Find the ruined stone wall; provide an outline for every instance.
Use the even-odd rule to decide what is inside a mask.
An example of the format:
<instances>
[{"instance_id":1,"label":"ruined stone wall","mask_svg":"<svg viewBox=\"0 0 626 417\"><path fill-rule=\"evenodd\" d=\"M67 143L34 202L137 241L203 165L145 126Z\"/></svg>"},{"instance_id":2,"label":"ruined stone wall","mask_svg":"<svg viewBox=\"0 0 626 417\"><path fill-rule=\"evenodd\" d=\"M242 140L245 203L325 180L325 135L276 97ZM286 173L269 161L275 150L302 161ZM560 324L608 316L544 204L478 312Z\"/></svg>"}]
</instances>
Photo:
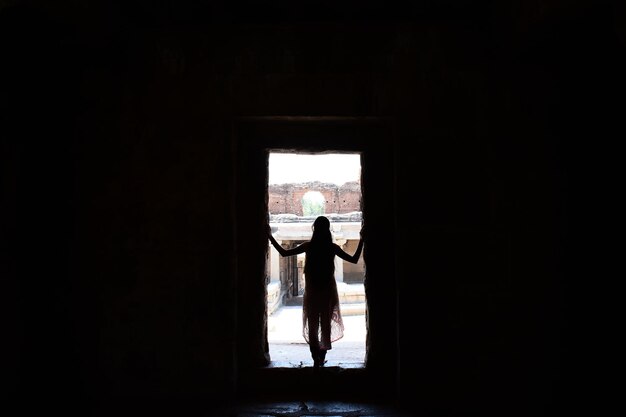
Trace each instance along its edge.
<instances>
[{"instance_id":1,"label":"ruined stone wall","mask_svg":"<svg viewBox=\"0 0 626 417\"><path fill-rule=\"evenodd\" d=\"M342 214L361 210L361 193L360 182L357 181L345 183L341 186L334 184L315 181L315 182L281 184L268 186L268 200L269 210L271 214L294 214L302 216L303 212L302 200L305 194L310 191L318 191L324 196L325 202L325 213L335 213Z\"/></svg>"}]
</instances>

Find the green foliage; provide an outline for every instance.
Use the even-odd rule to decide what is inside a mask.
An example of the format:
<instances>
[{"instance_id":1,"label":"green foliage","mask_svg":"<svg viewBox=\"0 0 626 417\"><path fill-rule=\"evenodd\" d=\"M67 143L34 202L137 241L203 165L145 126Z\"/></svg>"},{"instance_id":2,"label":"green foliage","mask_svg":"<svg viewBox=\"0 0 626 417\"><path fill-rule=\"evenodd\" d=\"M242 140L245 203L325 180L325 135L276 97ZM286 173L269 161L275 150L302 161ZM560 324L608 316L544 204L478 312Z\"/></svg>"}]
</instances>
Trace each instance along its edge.
<instances>
[{"instance_id":1,"label":"green foliage","mask_svg":"<svg viewBox=\"0 0 626 417\"><path fill-rule=\"evenodd\" d=\"M323 201L316 201L312 199L305 196L302 200L303 216L317 216L325 214L325 206Z\"/></svg>"}]
</instances>

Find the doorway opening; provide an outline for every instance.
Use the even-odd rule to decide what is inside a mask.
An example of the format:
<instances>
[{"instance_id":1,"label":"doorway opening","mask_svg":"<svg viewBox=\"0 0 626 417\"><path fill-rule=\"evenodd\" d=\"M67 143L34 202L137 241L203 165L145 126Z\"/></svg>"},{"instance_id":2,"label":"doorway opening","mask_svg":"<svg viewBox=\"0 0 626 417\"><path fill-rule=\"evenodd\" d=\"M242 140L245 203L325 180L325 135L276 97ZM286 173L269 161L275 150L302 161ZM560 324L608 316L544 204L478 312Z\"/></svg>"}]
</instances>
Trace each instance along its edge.
<instances>
[{"instance_id":1,"label":"doorway opening","mask_svg":"<svg viewBox=\"0 0 626 417\"><path fill-rule=\"evenodd\" d=\"M267 208L272 234L283 247L292 248L310 239L312 233L311 226L316 217L322 215L330 219L333 241L351 255L355 252L359 241L362 222L361 160L360 153L303 153L277 149L269 151L268 160ZM292 368L311 367L312 360L308 345L303 336L302 303L304 292L304 255L284 258L268 243L265 273L267 289L267 336L271 366ZM326 357L326 366L336 366L344 368L357 368L365 366L367 330L366 320L365 261L362 255L357 264L352 264L337 257L335 261L335 274L344 329L344 336L333 343Z\"/></svg>"},{"instance_id":2,"label":"doorway opening","mask_svg":"<svg viewBox=\"0 0 626 417\"><path fill-rule=\"evenodd\" d=\"M231 288L236 298L235 349L232 362L236 373L236 391L239 398L286 399L312 395L327 398L391 399L397 393L399 324L397 299L399 290L395 265L395 175L394 154L396 147L392 121L384 118L319 116L238 117L232 128L236 140L232 195L236 218L233 227L236 256L236 284ZM310 154L355 153L360 155L360 183L362 215L367 228L362 256L367 268L364 281L366 297L366 335L364 363L358 366L326 364L325 369L315 369L309 355L303 366L281 367L270 354L268 339L268 299L266 267L270 261L266 226L274 203L269 198L269 152ZM330 362L333 358L331 349L325 357ZM325 201L325 213L333 211ZM301 330L302 322L298 321L297 328Z\"/></svg>"}]
</instances>

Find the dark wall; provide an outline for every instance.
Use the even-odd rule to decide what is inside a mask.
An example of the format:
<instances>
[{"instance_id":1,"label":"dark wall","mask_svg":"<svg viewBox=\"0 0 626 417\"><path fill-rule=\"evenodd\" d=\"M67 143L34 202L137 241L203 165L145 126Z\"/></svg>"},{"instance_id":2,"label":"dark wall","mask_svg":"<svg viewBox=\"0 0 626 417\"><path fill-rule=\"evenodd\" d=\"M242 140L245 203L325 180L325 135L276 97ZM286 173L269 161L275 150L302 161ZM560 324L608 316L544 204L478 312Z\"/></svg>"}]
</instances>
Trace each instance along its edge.
<instances>
[{"instance_id":1,"label":"dark wall","mask_svg":"<svg viewBox=\"0 0 626 417\"><path fill-rule=\"evenodd\" d=\"M387 120L394 159L391 165L367 164L366 181L378 188L377 178L392 178L392 201L378 201L364 189L365 205L378 215L391 206L392 234L373 227L366 253L376 267L377 252L396 248L393 278L387 286L376 280L372 300L374 327L382 329L390 314L377 311L397 308L397 319L373 346L394 338L394 394L400 404L441 415L552 415L568 408L571 323L567 321L571 253L568 238L575 133L602 134L614 114L587 107L589 102L604 102L606 91L621 91L625 35L620 11L607 2L422 2L396 7L369 2L351 6L296 8L283 5L235 7L232 2L93 3L13 1L0 6L2 160L2 273L8 296L3 306L8 320L5 357L10 399L26 401L26 409L52 404L67 407L114 408L121 403L163 411L167 405L190 406L210 400L225 402L236 398L242 348L240 332L253 323L241 321L242 300L250 299L260 309L258 288L241 289L239 263L243 206L262 207L263 191L243 195L235 189L245 161L255 159L239 149L234 127L241 116L305 116L380 117ZM263 232L263 214L255 211L253 231ZM375 240L392 235L391 245ZM251 338L263 350L261 335ZM599 129L591 120L604 120Z\"/></svg>"}]
</instances>

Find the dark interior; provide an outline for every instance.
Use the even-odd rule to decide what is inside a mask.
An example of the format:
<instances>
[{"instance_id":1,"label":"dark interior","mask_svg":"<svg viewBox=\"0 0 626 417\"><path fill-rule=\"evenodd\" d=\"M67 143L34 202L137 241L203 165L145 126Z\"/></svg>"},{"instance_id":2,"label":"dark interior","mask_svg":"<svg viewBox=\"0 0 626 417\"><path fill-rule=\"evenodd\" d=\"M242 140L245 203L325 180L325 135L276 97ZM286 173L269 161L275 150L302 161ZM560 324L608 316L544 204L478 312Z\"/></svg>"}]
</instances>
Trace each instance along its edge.
<instances>
[{"instance_id":1,"label":"dark interior","mask_svg":"<svg viewBox=\"0 0 626 417\"><path fill-rule=\"evenodd\" d=\"M613 131L618 110L603 106L614 95L623 101L625 41L623 5L600 1L496 1L332 2L188 1L60 1L14 0L0 2L1 257L5 400L27 416L55 410L67 415L190 415L250 399L349 399L397 404L426 416L556 416L580 410L579 322L573 320L572 277L580 271L570 222L581 196L574 188L581 155L591 164L598 139ZM362 156L363 215L369 228L365 246L368 317L367 362L363 369L268 369L264 281L267 161L269 149L360 152ZM573 139L581 134L589 138L584 147Z\"/></svg>"}]
</instances>

